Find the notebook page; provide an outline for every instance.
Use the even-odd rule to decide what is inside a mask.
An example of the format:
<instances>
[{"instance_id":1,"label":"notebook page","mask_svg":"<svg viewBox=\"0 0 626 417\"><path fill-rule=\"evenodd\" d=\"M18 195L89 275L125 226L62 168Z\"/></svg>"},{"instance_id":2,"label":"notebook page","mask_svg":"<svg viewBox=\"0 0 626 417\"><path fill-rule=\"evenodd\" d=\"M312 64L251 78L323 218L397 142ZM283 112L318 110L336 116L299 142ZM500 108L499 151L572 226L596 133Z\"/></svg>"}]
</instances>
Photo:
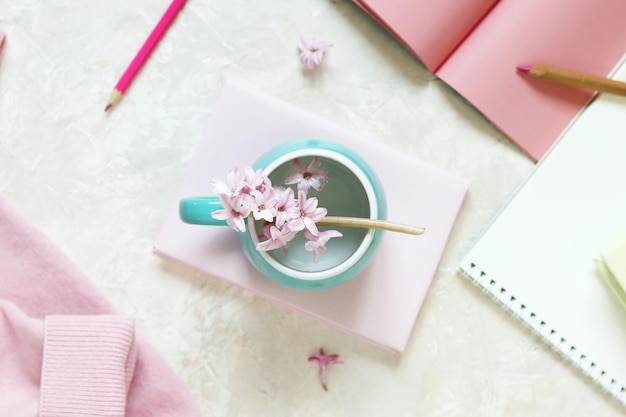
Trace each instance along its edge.
<instances>
[{"instance_id":1,"label":"notebook page","mask_svg":"<svg viewBox=\"0 0 626 417\"><path fill-rule=\"evenodd\" d=\"M432 71L436 71L444 61L498 0L480 0L468 1L446 0L431 1L423 0L353 0L360 6L416 56Z\"/></svg>"},{"instance_id":2,"label":"notebook page","mask_svg":"<svg viewBox=\"0 0 626 417\"><path fill-rule=\"evenodd\" d=\"M592 92L533 79L516 71L518 65L545 64L605 76L617 65L626 50L626 26L623 21L626 14L626 2L619 0L564 0L556 1L528 0L524 1L502 0L497 5L438 71L437 75L463 96L535 160L539 160L575 117L591 96Z\"/></svg>"},{"instance_id":3,"label":"notebook page","mask_svg":"<svg viewBox=\"0 0 626 417\"><path fill-rule=\"evenodd\" d=\"M609 245L626 236L626 98L603 94L587 108L548 154L480 238L460 264L461 272L529 327L544 341L625 405L626 366L626 313L600 277L593 258ZM617 78L626 80L626 66L617 73Z\"/></svg>"}]
</instances>

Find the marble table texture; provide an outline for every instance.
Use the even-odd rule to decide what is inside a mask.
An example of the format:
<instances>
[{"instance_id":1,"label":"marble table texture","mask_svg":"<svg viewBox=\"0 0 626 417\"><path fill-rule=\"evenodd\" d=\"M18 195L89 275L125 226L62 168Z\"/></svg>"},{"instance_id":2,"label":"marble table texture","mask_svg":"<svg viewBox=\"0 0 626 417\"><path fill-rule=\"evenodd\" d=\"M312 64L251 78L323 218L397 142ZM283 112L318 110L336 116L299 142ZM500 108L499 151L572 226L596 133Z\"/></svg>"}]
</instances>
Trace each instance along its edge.
<instances>
[{"instance_id":1,"label":"marble table texture","mask_svg":"<svg viewBox=\"0 0 626 417\"><path fill-rule=\"evenodd\" d=\"M88 1L70 0L3 0L0 4L0 25L9 35L0 71L0 192L61 247L86 272L121 311L135 316L140 330L185 381L206 416L617 416L624 411L455 272L457 263L483 229L531 171L535 164L466 102L437 78L350 0L269 0L189 1L118 107L108 114L102 112L114 85L167 6L169 1L129 0ZM471 180L470 189L404 354L396 355L206 275L154 255L152 245L167 208L182 179L224 80L236 79ZM316 35L334 44L321 66L312 73L301 69L295 43L301 34ZM316 366L306 360L319 346L340 354L345 363L332 369L328 393L320 389Z\"/></svg>"}]
</instances>

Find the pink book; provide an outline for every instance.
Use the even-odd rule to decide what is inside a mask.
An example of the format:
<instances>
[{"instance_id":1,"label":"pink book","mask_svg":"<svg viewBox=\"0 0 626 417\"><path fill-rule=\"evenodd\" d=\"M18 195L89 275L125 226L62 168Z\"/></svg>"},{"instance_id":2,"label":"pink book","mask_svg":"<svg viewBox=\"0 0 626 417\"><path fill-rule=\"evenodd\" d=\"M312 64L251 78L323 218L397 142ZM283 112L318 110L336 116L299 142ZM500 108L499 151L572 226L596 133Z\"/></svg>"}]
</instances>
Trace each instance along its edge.
<instances>
[{"instance_id":1,"label":"pink book","mask_svg":"<svg viewBox=\"0 0 626 417\"><path fill-rule=\"evenodd\" d=\"M208 274L207 279L220 278L245 288L260 296L312 317L395 352L403 352L468 188L468 181L422 161L399 150L371 140L275 98L261 94L241 84L230 82L224 86L178 193L174 196L166 218L154 244L155 251L162 256L182 262ZM261 153L282 142L307 137L326 138L348 146L365 159L379 175L388 199L388 218L394 221L426 227L426 234L418 236L386 232L378 252L369 267L359 276L339 287L315 292L305 292L283 287L260 275L248 262L238 244L235 231L225 227L188 225L181 222L178 215L178 201L185 196L211 195L210 181L214 178L222 179L229 168L250 166Z\"/></svg>"},{"instance_id":2,"label":"pink book","mask_svg":"<svg viewBox=\"0 0 626 417\"><path fill-rule=\"evenodd\" d=\"M622 0L559 0L555 1L535 0L477 0L469 1L447 0L353 0L392 34L432 71L472 104L532 158L538 161L590 100L593 92L560 85L554 85L517 73L516 66L539 64L554 66L602 76L608 76L621 60L626 50L626 2Z\"/></svg>"}]
</instances>

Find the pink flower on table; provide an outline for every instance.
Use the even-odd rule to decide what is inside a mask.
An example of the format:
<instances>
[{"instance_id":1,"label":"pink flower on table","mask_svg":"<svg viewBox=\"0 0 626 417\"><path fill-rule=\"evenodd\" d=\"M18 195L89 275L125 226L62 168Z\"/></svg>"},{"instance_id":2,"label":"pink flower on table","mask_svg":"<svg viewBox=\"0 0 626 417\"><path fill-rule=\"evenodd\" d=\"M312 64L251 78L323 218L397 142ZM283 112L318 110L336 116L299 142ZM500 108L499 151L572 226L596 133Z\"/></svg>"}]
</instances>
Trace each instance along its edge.
<instances>
[{"instance_id":1,"label":"pink flower on table","mask_svg":"<svg viewBox=\"0 0 626 417\"><path fill-rule=\"evenodd\" d=\"M231 198L224 195L220 195L219 198L223 208L215 211L210 215L216 219L221 220L225 220L230 227L239 232L245 232L246 228L244 219L249 215L251 211L249 202L245 201L250 197L247 195L238 195Z\"/></svg>"},{"instance_id":2,"label":"pink flower on table","mask_svg":"<svg viewBox=\"0 0 626 417\"><path fill-rule=\"evenodd\" d=\"M319 161L317 157L315 157L306 168L298 158L294 159L294 165L297 171L297 173L288 177L285 181L286 185L294 184L298 184L298 190L301 191L308 192L309 188L313 188L319 192L328 178L326 171L318 170Z\"/></svg>"},{"instance_id":3,"label":"pink flower on table","mask_svg":"<svg viewBox=\"0 0 626 417\"><path fill-rule=\"evenodd\" d=\"M300 60L303 65L310 70L321 64L325 52L329 50L334 45L314 37L307 38L303 36L300 36L297 43L298 48L300 51Z\"/></svg>"},{"instance_id":4,"label":"pink flower on table","mask_svg":"<svg viewBox=\"0 0 626 417\"><path fill-rule=\"evenodd\" d=\"M298 201L300 209L300 216L290 221L286 224L291 230L295 231L308 230L312 235L317 236L319 232L315 222L323 218L327 213L327 209L323 208L318 208L318 199L314 197L307 199L306 193L304 191L300 191Z\"/></svg>"},{"instance_id":5,"label":"pink flower on table","mask_svg":"<svg viewBox=\"0 0 626 417\"><path fill-rule=\"evenodd\" d=\"M295 236L297 232L291 230L285 227L281 229L272 224L273 225L269 225L269 235L267 240L260 242L256 245L256 249L260 251L269 251L280 248L285 248L288 242L292 240ZM267 230L263 234L268 235Z\"/></svg>"},{"instance_id":6,"label":"pink flower on table","mask_svg":"<svg viewBox=\"0 0 626 417\"><path fill-rule=\"evenodd\" d=\"M335 365L345 363L339 359L339 354L333 354L327 355L321 347L318 354L311 355L308 359L309 362L315 361L318 362L319 368L319 375L320 381L324 390L328 392L328 381L329 377L330 367Z\"/></svg>"},{"instance_id":7,"label":"pink flower on table","mask_svg":"<svg viewBox=\"0 0 626 417\"><path fill-rule=\"evenodd\" d=\"M264 220L271 223L274 219L274 216L276 212L276 205L277 201L274 195L274 191L272 188L268 188L263 192L256 190L251 191L250 196L251 196L250 205L251 211L255 220Z\"/></svg>"},{"instance_id":8,"label":"pink flower on table","mask_svg":"<svg viewBox=\"0 0 626 417\"><path fill-rule=\"evenodd\" d=\"M305 245L305 249L308 251L314 251L314 262L317 262L320 254L328 252L328 248L324 245L332 238L335 237L339 237L344 236L339 231L335 230L329 230L320 232L316 235L311 234L308 230L305 230L304 233L308 241Z\"/></svg>"},{"instance_id":9,"label":"pink flower on table","mask_svg":"<svg viewBox=\"0 0 626 417\"><path fill-rule=\"evenodd\" d=\"M294 191L290 188L278 188L275 190L276 206L276 213L275 222L276 226L281 227L286 223L300 216L300 210L298 206L298 202L294 197Z\"/></svg>"}]
</instances>

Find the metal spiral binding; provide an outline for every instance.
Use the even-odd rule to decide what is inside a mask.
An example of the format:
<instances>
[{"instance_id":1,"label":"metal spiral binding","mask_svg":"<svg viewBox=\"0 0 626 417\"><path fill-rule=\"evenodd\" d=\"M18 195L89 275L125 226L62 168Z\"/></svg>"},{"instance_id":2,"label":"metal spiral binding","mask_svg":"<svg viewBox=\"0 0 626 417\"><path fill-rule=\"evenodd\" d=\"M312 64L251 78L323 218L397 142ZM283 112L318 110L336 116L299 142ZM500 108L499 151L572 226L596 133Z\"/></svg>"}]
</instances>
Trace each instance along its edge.
<instances>
[{"instance_id":1,"label":"metal spiral binding","mask_svg":"<svg viewBox=\"0 0 626 417\"><path fill-rule=\"evenodd\" d=\"M549 324L544 321L528 306L519 300L505 288L498 285L497 281L490 277L473 263L466 265L460 265L460 273L468 279L532 332L561 356L589 377L606 392L622 404L626 406L626 388L609 375L605 370L585 354L578 351L575 345L571 343L555 329L551 328Z\"/></svg>"}]
</instances>

